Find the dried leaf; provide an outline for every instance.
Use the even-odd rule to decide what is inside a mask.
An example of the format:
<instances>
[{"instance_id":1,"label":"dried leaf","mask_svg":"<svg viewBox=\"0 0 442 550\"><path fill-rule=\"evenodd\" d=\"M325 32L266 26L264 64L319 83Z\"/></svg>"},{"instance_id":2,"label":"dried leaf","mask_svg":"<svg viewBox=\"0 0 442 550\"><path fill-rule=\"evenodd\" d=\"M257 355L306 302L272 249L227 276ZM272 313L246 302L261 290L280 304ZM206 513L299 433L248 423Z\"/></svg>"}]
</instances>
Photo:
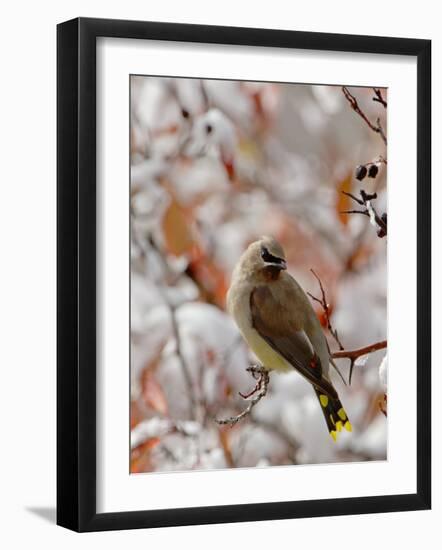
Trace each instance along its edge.
<instances>
[{"instance_id":1,"label":"dried leaf","mask_svg":"<svg viewBox=\"0 0 442 550\"><path fill-rule=\"evenodd\" d=\"M156 379L153 370L148 368L144 371L142 379L142 396L145 404L163 415L168 415L168 405L167 400L161 386Z\"/></svg>"},{"instance_id":2,"label":"dried leaf","mask_svg":"<svg viewBox=\"0 0 442 550\"><path fill-rule=\"evenodd\" d=\"M151 465L151 456L150 456L152 449L156 447L160 442L160 438L154 437L149 439L134 449L133 449L131 454L130 471L132 473L138 473L150 471L152 470Z\"/></svg>"},{"instance_id":3,"label":"dried leaf","mask_svg":"<svg viewBox=\"0 0 442 550\"><path fill-rule=\"evenodd\" d=\"M231 450L229 437L230 433L230 427L228 428L224 427L220 427L218 431L219 435L219 439L224 455L226 462L229 468L233 468L235 465L232 452Z\"/></svg>"},{"instance_id":4,"label":"dried leaf","mask_svg":"<svg viewBox=\"0 0 442 550\"><path fill-rule=\"evenodd\" d=\"M189 265L188 273L196 283L201 293L201 297L206 301L217 305L223 308L225 305L225 298L228 288L228 284L225 273L199 248L195 246L192 251L192 258Z\"/></svg>"},{"instance_id":5,"label":"dried leaf","mask_svg":"<svg viewBox=\"0 0 442 550\"><path fill-rule=\"evenodd\" d=\"M139 404L137 401L131 401L130 408L130 424L131 430L140 422L142 421L144 417Z\"/></svg>"},{"instance_id":6,"label":"dried leaf","mask_svg":"<svg viewBox=\"0 0 442 550\"><path fill-rule=\"evenodd\" d=\"M167 250L171 255L180 256L190 252L194 242L191 229L191 223L189 223L189 216L184 207L173 197L164 215L162 222L163 226L163 232Z\"/></svg>"},{"instance_id":7,"label":"dried leaf","mask_svg":"<svg viewBox=\"0 0 442 550\"><path fill-rule=\"evenodd\" d=\"M367 262L373 252L373 248L371 245L362 243L357 246L352 252L347 259L345 267L345 271L356 271L364 266Z\"/></svg>"},{"instance_id":8,"label":"dried leaf","mask_svg":"<svg viewBox=\"0 0 442 550\"><path fill-rule=\"evenodd\" d=\"M170 125L162 128L158 128L152 132L153 136L157 138L158 137L159 137L176 134L180 129L180 126L176 124L172 124Z\"/></svg>"},{"instance_id":9,"label":"dried leaf","mask_svg":"<svg viewBox=\"0 0 442 550\"><path fill-rule=\"evenodd\" d=\"M378 402L379 409L386 418L388 416L387 409L387 395L385 394L380 398Z\"/></svg>"},{"instance_id":10,"label":"dried leaf","mask_svg":"<svg viewBox=\"0 0 442 550\"><path fill-rule=\"evenodd\" d=\"M346 195L342 192L351 192L352 173L350 172L344 179L340 181L337 187L337 195L336 210L338 218L343 226L347 226L349 218L349 214L342 213L345 211L351 209L351 199Z\"/></svg>"}]
</instances>

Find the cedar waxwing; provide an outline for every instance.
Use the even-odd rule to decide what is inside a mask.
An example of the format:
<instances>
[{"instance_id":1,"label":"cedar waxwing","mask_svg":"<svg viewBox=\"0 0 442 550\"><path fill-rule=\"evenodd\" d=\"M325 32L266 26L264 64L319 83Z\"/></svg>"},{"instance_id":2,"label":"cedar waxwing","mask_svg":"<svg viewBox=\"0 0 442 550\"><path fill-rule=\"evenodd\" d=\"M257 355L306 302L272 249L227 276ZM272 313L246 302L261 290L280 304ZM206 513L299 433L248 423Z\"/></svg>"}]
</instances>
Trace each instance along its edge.
<instances>
[{"instance_id":1,"label":"cedar waxwing","mask_svg":"<svg viewBox=\"0 0 442 550\"><path fill-rule=\"evenodd\" d=\"M306 294L293 277L286 272L287 266L283 248L275 239L266 236L251 244L243 254L234 270L230 287L227 296L227 307L247 343L261 362L265 370L288 371L295 369L313 386L325 418L329 432L334 440L343 426L350 432L352 427L329 376L329 368L331 359L327 341L319 321Z\"/></svg>"}]
</instances>

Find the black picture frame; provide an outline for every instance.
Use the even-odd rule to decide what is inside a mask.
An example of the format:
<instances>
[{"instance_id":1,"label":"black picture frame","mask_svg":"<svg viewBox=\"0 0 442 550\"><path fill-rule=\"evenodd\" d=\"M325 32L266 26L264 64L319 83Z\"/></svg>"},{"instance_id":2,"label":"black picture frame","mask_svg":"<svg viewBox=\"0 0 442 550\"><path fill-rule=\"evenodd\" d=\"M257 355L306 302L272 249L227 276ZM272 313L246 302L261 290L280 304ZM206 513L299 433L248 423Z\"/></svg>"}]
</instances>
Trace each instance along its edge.
<instances>
[{"instance_id":1,"label":"black picture frame","mask_svg":"<svg viewBox=\"0 0 442 550\"><path fill-rule=\"evenodd\" d=\"M57 30L57 190L57 519L57 524L76 531L91 531L266 520L430 509L431 504L431 276L431 41L403 38L345 35L260 29L80 18L59 24ZM418 222L417 253L417 493L367 497L234 505L108 513L96 513L96 252L96 41L97 37L109 37L317 50L414 56L417 60L417 218Z\"/></svg>"}]
</instances>

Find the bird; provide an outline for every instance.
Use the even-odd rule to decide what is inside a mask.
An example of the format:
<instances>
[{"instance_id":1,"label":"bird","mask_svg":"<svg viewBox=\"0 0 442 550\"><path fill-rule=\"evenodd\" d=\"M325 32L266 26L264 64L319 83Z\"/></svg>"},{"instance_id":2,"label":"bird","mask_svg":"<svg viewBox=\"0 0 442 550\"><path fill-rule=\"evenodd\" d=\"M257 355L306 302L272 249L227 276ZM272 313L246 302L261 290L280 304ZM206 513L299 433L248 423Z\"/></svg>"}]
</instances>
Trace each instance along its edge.
<instances>
[{"instance_id":1,"label":"bird","mask_svg":"<svg viewBox=\"0 0 442 550\"><path fill-rule=\"evenodd\" d=\"M295 279L287 271L287 263L285 253L281 245L274 237L264 236L250 244L240 258L233 271L226 299L227 310L234 320L243 338L267 371L289 372L295 370L311 384L315 392L329 432L335 442L337 438L337 433L345 429L352 432L351 423L330 377L330 364L338 370L332 359L327 341L318 318L305 292Z\"/></svg>"}]
</instances>

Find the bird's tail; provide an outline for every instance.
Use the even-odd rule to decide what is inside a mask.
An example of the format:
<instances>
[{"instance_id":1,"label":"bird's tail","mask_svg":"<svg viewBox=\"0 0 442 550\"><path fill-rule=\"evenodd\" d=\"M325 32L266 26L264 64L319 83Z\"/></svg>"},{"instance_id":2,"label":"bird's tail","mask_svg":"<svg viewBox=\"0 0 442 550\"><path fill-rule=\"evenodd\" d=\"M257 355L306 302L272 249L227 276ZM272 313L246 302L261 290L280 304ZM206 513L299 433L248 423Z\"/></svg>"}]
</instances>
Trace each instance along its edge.
<instances>
[{"instance_id":1,"label":"bird's tail","mask_svg":"<svg viewBox=\"0 0 442 550\"><path fill-rule=\"evenodd\" d=\"M337 438L337 433L341 431L343 427L348 431L352 431L352 426L339 398L333 399L325 395L315 388L316 393L322 409L329 432L335 442Z\"/></svg>"}]
</instances>

